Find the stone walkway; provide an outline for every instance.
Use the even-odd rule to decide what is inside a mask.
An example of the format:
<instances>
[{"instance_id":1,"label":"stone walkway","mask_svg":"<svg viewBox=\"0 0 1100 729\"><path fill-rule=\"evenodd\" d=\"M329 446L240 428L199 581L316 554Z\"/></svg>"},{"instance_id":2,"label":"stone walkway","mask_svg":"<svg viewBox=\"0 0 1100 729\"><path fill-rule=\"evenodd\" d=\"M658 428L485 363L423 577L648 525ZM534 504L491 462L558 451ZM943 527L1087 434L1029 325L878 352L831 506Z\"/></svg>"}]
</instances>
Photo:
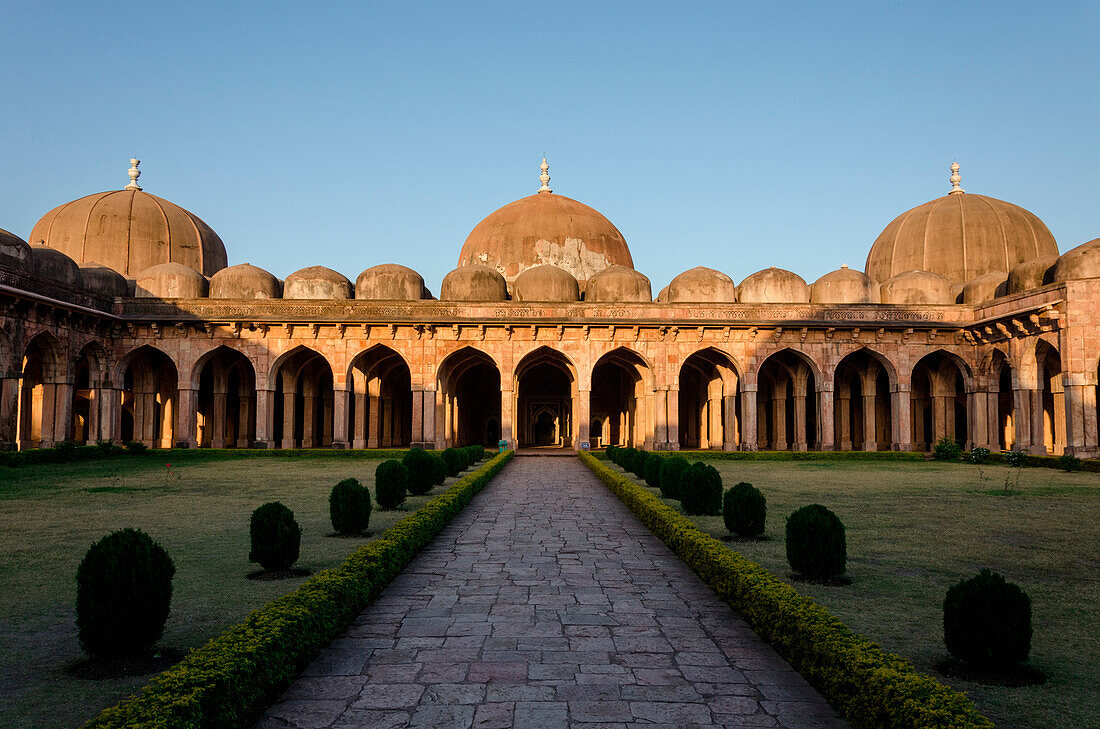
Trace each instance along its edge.
<instances>
[{"instance_id":1,"label":"stone walkway","mask_svg":"<svg viewBox=\"0 0 1100 729\"><path fill-rule=\"evenodd\" d=\"M846 727L824 700L656 538L576 459L529 457L515 459L303 674L255 726L259 729L288 728L505 727L619 729L630 727Z\"/></svg>"}]
</instances>

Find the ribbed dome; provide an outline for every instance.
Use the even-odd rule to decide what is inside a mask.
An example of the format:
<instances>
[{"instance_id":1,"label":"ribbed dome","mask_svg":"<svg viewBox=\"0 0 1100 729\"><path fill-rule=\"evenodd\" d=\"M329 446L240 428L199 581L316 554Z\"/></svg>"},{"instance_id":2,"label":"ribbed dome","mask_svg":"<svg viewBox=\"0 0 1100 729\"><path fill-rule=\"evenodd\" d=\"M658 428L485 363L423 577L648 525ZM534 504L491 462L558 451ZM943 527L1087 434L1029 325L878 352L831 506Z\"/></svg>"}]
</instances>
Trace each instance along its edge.
<instances>
[{"instance_id":1,"label":"ribbed dome","mask_svg":"<svg viewBox=\"0 0 1100 729\"><path fill-rule=\"evenodd\" d=\"M40 275L52 279L72 288L77 289L82 288L83 284L79 267L72 259L56 249L38 245L30 245L30 259L33 265L33 270Z\"/></svg>"},{"instance_id":2,"label":"ribbed dome","mask_svg":"<svg viewBox=\"0 0 1100 729\"><path fill-rule=\"evenodd\" d=\"M355 285L355 296L359 299L384 300L419 300L425 297L424 279L415 271L399 264L380 264L367 269L358 276Z\"/></svg>"},{"instance_id":3,"label":"ribbed dome","mask_svg":"<svg viewBox=\"0 0 1100 729\"><path fill-rule=\"evenodd\" d=\"M343 275L331 269L321 266L313 266L302 269L291 274L285 279L283 299L292 299L340 300L352 298L353 289L350 281Z\"/></svg>"},{"instance_id":4,"label":"ribbed dome","mask_svg":"<svg viewBox=\"0 0 1100 729\"><path fill-rule=\"evenodd\" d=\"M738 287L738 298L741 303L804 303L809 301L810 295L809 287L801 277L790 271L773 267L749 275Z\"/></svg>"},{"instance_id":5,"label":"ribbed dome","mask_svg":"<svg viewBox=\"0 0 1100 729\"><path fill-rule=\"evenodd\" d=\"M514 297L517 301L534 302L563 302L578 301L580 297L579 285L575 277L568 271L559 267L547 264L527 269L518 276L514 284Z\"/></svg>"},{"instance_id":6,"label":"ribbed dome","mask_svg":"<svg viewBox=\"0 0 1100 729\"><path fill-rule=\"evenodd\" d=\"M880 297L878 284L862 272L842 266L841 268L824 275L812 284L810 292L810 302L820 304L856 304L879 303Z\"/></svg>"},{"instance_id":7,"label":"ribbed dome","mask_svg":"<svg viewBox=\"0 0 1100 729\"><path fill-rule=\"evenodd\" d=\"M458 265L480 264L499 270L510 285L525 270L543 264L551 264L569 271L582 286L596 273L612 265L620 265L633 268L633 262L624 237L610 221L596 210L568 197L546 192L523 198L498 209L479 223L468 236L461 250Z\"/></svg>"},{"instance_id":8,"label":"ribbed dome","mask_svg":"<svg viewBox=\"0 0 1100 729\"><path fill-rule=\"evenodd\" d=\"M671 303L681 302L700 303L735 303L737 299L737 286L729 276L719 271L700 266L688 270L676 276L667 287L667 301Z\"/></svg>"},{"instance_id":9,"label":"ribbed dome","mask_svg":"<svg viewBox=\"0 0 1100 729\"><path fill-rule=\"evenodd\" d=\"M887 304L915 305L928 304L951 304L956 302L951 281L945 277L929 271L914 270L901 273L881 283L881 302Z\"/></svg>"},{"instance_id":10,"label":"ribbed dome","mask_svg":"<svg viewBox=\"0 0 1100 729\"><path fill-rule=\"evenodd\" d=\"M881 233L869 252L865 269L870 278L883 281L908 270L925 270L937 273L960 285L990 271L1009 271L1018 264L1039 257L1059 254L1056 242L1044 223L1032 213L1016 205L990 197L957 191L914 208L898 216Z\"/></svg>"},{"instance_id":11,"label":"ribbed dome","mask_svg":"<svg viewBox=\"0 0 1100 729\"><path fill-rule=\"evenodd\" d=\"M1100 277L1100 238L1097 238L1074 248L1062 255L1053 270L1051 277L1052 281L1059 282L1077 279L1095 278Z\"/></svg>"},{"instance_id":12,"label":"ribbed dome","mask_svg":"<svg viewBox=\"0 0 1100 729\"><path fill-rule=\"evenodd\" d=\"M30 260L31 256L29 245L18 236L0 228L0 266L23 270L31 270Z\"/></svg>"},{"instance_id":13,"label":"ribbed dome","mask_svg":"<svg viewBox=\"0 0 1100 729\"><path fill-rule=\"evenodd\" d=\"M214 274L210 279L209 288L209 297L217 299L276 299L280 297L280 283L274 275L258 267L245 263L223 269Z\"/></svg>"},{"instance_id":14,"label":"ribbed dome","mask_svg":"<svg viewBox=\"0 0 1100 729\"><path fill-rule=\"evenodd\" d=\"M473 302L486 301L503 301L507 299L507 287L505 279L498 271L482 265L466 265L453 270L446 275L441 284L440 300Z\"/></svg>"},{"instance_id":15,"label":"ribbed dome","mask_svg":"<svg viewBox=\"0 0 1100 729\"><path fill-rule=\"evenodd\" d=\"M228 265L224 243L207 224L190 212L168 201L140 190L125 189L92 194L60 206L45 214L32 229L31 242L60 250L78 262L97 262L132 278L149 267L166 262L181 263L209 276Z\"/></svg>"},{"instance_id":16,"label":"ribbed dome","mask_svg":"<svg viewBox=\"0 0 1100 729\"><path fill-rule=\"evenodd\" d=\"M193 268L174 262L155 265L140 273L137 277L135 287L135 297L152 297L164 299L183 299L204 298L208 293L208 280Z\"/></svg>"},{"instance_id":17,"label":"ribbed dome","mask_svg":"<svg viewBox=\"0 0 1100 729\"><path fill-rule=\"evenodd\" d=\"M585 300L592 302L648 302L652 301L651 281L641 273L631 268L615 265L595 274L588 282L585 293Z\"/></svg>"},{"instance_id":18,"label":"ribbed dome","mask_svg":"<svg viewBox=\"0 0 1100 729\"><path fill-rule=\"evenodd\" d=\"M123 276L112 269L93 262L79 266L82 283L86 290L106 298L125 297L129 296L129 284Z\"/></svg>"}]
</instances>

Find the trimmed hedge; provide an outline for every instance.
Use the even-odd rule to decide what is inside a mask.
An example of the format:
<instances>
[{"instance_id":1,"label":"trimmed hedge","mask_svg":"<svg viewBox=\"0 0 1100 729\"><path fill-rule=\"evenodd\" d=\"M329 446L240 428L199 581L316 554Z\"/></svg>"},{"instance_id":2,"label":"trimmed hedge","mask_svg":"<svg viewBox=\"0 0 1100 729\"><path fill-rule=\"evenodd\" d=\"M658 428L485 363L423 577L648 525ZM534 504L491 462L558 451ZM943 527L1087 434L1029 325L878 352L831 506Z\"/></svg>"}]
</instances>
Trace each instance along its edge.
<instances>
[{"instance_id":1,"label":"trimmed hedge","mask_svg":"<svg viewBox=\"0 0 1100 729\"><path fill-rule=\"evenodd\" d=\"M296 590L270 602L183 659L179 664L152 679L140 694L106 710L86 725L84 729L199 729L250 726L261 713L380 592L431 539L495 476L514 455L508 450L453 484L449 489L391 527L377 539L351 553L341 566L318 573Z\"/></svg>"},{"instance_id":2,"label":"trimmed hedge","mask_svg":"<svg viewBox=\"0 0 1100 729\"><path fill-rule=\"evenodd\" d=\"M993 723L976 712L969 698L916 671L910 663L850 630L829 612L758 565L703 532L689 520L644 488L605 466L584 451L578 457L636 514L641 521L680 557L765 640L816 688L854 729L993 729Z\"/></svg>"}]
</instances>

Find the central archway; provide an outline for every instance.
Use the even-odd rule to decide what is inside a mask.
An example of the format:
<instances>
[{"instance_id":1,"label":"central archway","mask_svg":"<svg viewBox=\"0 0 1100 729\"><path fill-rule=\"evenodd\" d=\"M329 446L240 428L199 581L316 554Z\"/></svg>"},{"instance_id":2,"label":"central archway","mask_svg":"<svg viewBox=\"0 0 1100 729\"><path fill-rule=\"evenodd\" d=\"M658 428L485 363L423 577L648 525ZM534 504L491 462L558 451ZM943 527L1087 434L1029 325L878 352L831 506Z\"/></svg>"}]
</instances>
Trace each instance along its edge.
<instances>
[{"instance_id":1,"label":"central archway","mask_svg":"<svg viewBox=\"0 0 1100 729\"><path fill-rule=\"evenodd\" d=\"M739 375L730 357L713 348L706 348L690 355L681 367L679 374L679 397L678 401L679 445L681 449L699 449L736 450L740 442L740 420Z\"/></svg>"},{"instance_id":2,"label":"central archway","mask_svg":"<svg viewBox=\"0 0 1100 729\"><path fill-rule=\"evenodd\" d=\"M438 377L437 417L441 427L436 429L440 436L436 442L437 447L461 446L475 444L495 447L501 438L501 387L500 372L491 356L471 347L464 347L445 358L440 365Z\"/></svg>"},{"instance_id":3,"label":"central archway","mask_svg":"<svg viewBox=\"0 0 1100 729\"><path fill-rule=\"evenodd\" d=\"M573 447L573 420L572 403L577 394L575 369L564 355L546 347L542 347L526 356L515 369L515 382L517 397L516 421L517 429L516 438L520 447Z\"/></svg>"},{"instance_id":4,"label":"central archway","mask_svg":"<svg viewBox=\"0 0 1100 729\"><path fill-rule=\"evenodd\" d=\"M611 445L642 447L653 440L649 427L650 395L652 391L650 369L647 363L636 353L624 348L618 348L602 356L597 362L592 372L592 386L590 400L590 438L594 447L604 447Z\"/></svg>"},{"instance_id":5,"label":"central archway","mask_svg":"<svg viewBox=\"0 0 1100 729\"><path fill-rule=\"evenodd\" d=\"M353 448L404 447L412 442L412 395L410 369L402 356L389 347L378 345L357 356L351 366L352 395L348 415Z\"/></svg>"}]
</instances>

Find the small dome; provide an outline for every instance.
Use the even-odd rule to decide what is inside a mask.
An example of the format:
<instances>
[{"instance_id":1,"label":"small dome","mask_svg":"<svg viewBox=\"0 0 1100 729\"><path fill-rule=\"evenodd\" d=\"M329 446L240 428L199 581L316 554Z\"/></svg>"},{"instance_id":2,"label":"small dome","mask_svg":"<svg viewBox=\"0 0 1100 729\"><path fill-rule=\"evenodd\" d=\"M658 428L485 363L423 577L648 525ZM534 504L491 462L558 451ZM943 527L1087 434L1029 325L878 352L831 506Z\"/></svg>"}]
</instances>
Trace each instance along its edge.
<instances>
[{"instance_id":1,"label":"small dome","mask_svg":"<svg viewBox=\"0 0 1100 729\"><path fill-rule=\"evenodd\" d=\"M80 265L81 278L85 289L90 292L107 298L124 297L130 296L130 283L120 273L98 263L93 262Z\"/></svg>"},{"instance_id":2,"label":"small dome","mask_svg":"<svg viewBox=\"0 0 1100 729\"><path fill-rule=\"evenodd\" d=\"M810 302L817 304L856 304L879 303L880 298L879 285L868 276L862 272L843 266L841 268L821 276L810 288Z\"/></svg>"},{"instance_id":3,"label":"small dome","mask_svg":"<svg viewBox=\"0 0 1100 729\"><path fill-rule=\"evenodd\" d=\"M358 276L355 285L355 298L375 300L418 300L431 297L425 295L426 289L423 278L415 271L399 264L380 264L367 269Z\"/></svg>"},{"instance_id":4,"label":"small dome","mask_svg":"<svg viewBox=\"0 0 1100 729\"><path fill-rule=\"evenodd\" d=\"M79 262L96 262L131 277L159 263L174 262L189 266L206 275L211 275L227 265L225 245L215 232L199 218L176 204L143 191L135 185L134 189L116 190L92 194L54 208L37 222L31 233L31 242L57 249Z\"/></svg>"},{"instance_id":5,"label":"small dome","mask_svg":"<svg viewBox=\"0 0 1100 729\"><path fill-rule=\"evenodd\" d=\"M18 236L0 228L0 266L21 270L31 270L33 266L30 262L31 254L29 245Z\"/></svg>"},{"instance_id":6,"label":"small dome","mask_svg":"<svg viewBox=\"0 0 1100 729\"><path fill-rule=\"evenodd\" d=\"M661 303L668 303L668 297L669 285L667 285L661 289L654 301Z\"/></svg>"},{"instance_id":7,"label":"small dome","mask_svg":"<svg viewBox=\"0 0 1100 729\"><path fill-rule=\"evenodd\" d=\"M483 301L505 301L507 297L507 284L502 274L490 267L478 265L465 265L453 270L444 277L441 286L441 300L474 302Z\"/></svg>"},{"instance_id":8,"label":"small dome","mask_svg":"<svg viewBox=\"0 0 1100 729\"><path fill-rule=\"evenodd\" d=\"M596 274L588 281L585 292L585 300L593 302L652 302L651 282L647 277L635 270L624 266L614 265Z\"/></svg>"},{"instance_id":9,"label":"small dome","mask_svg":"<svg viewBox=\"0 0 1100 729\"><path fill-rule=\"evenodd\" d=\"M204 276L191 267L178 263L170 262L152 266L139 274L135 286L135 297L151 297L165 299L190 299L207 297L208 281Z\"/></svg>"},{"instance_id":10,"label":"small dome","mask_svg":"<svg viewBox=\"0 0 1100 729\"><path fill-rule=\"evenodd\" d=\"M951 193L909 210L895 218L877 238L868 255L865 270L874 280L883 281L900 273L912 270L925 270L937 273L960 285L988 272L1010 270L1019 263L1038 257L1058 254L1057 244L1050 232L1039 218L1023 208L1001 200L954 189ZM956 175L952 178L956 188L960 178Z\"/></svg>"},{"instance_id":11,"label":"small dome","mask_svg":"<svg viewBox=\"0 0 1100 729\"><path fill-rule=\"evenodd\" d=\"M274 275L258 267L246 263L232 266L218 271L210 278L209 297L216 299L280 299L280 283Z\"/></svg>"},{"instance_id":12,"label":"small dome","mask_svg":"<svg viewBox=\"0 0 1100 729\"><path fill-rule=\"evenodd\" d=\"M804 303L810 301L810 290L804 279L789 270L771 267L748 276L738 287L738 298L743 303Z\"/></svg>"},{"instance_id":13,"label":"small dome","mask_svg":"<svg viewBox=\"0 0 1100 729\"><path fill-rule=\"evenodd\" d=\"M1051 276L1054 267L1060 258L1056 255L1051 255L1032 259L1013 267L1009 272L1007 286L1007 293L1013 294L1037 288L1052 282Z\"/></svg>"},{"instance_id":14,"label":"small dome","mask_svg":"<svg viewBox=\"0 0 1100 729\"><path fill-rule=\"evenodd\" d=\"M1058 282L1070 280L1100 277L1100 237L1069 250L1060 257L1052 272L1052 281Z\"/></svg>"},{"instance_id":15,"label":"small dome","mask_svg":"<svg viewBox=\"0 0 1100 729\"><path fill-rule=\"evenodd\" d=\"M82 288L83 284L79 267L76 262L63 253L55 249L39 245L31 245L30 250L33 270L40 275L57 281L74 289Z\"/></svg>"},{"instance_id":16,"label":"small dome","mask_svg":"<svg viewBox=\"0 0 1100 729\"><path fill-rule=\"evenodd\" d=\"M1007 281L1008 273L1003 271L995 271L981 275L970 281L963 287L957 299L960 303L969 304L979 304L1003 295L1007 292Z\"/></svg>"},{"instance_id":17,"label":"small dome","mask_svg":"<svg viewBox=\"0 0 1100 729\"><path fill-rule=\"evenodd\" d=\"M514 283L514 297L516 301L535 302L567 302L580 300L580 291L578 281L570 272L556 266L546 264L527 269L517 276Z\"/></svg>"},{"instance_id":18,"label":"small dome","mask_svg":"<svg viewBox=\"0 0 1100 729\"><path fill-rule=\"evenodd\" d=\"M955 302L955 295L952 290L952 282L945 277L932 272L915 270L901 273L892 277L883 283L880 290L882 303L911 305L930 304L950 304Z\"/></svg>"},{"instance_id":19,"label":"small dome","mask_svg":"<svg viewBox=\"0 0 1100 729\"><path fill-rule=\"evenodd\" d=\"M283 299L321 299L325 300L348 299L352 298L353 289L350 280L338 272L323 266L313 266L302 269L291 274L285 279Z\"/></svg>"},{"instance_id":20,"label":"small dome","mask_svg":"<svg viewBox=\"0 0 1100 729\"><path fill-rule=\"evenodd\" d=\"M700 266L681 273L673 279L667 288L667 300L671 303L681 302L698 303L735 303L737 299L737 288L732 279L720 271Z\"/></svg>"}]
</instances>

